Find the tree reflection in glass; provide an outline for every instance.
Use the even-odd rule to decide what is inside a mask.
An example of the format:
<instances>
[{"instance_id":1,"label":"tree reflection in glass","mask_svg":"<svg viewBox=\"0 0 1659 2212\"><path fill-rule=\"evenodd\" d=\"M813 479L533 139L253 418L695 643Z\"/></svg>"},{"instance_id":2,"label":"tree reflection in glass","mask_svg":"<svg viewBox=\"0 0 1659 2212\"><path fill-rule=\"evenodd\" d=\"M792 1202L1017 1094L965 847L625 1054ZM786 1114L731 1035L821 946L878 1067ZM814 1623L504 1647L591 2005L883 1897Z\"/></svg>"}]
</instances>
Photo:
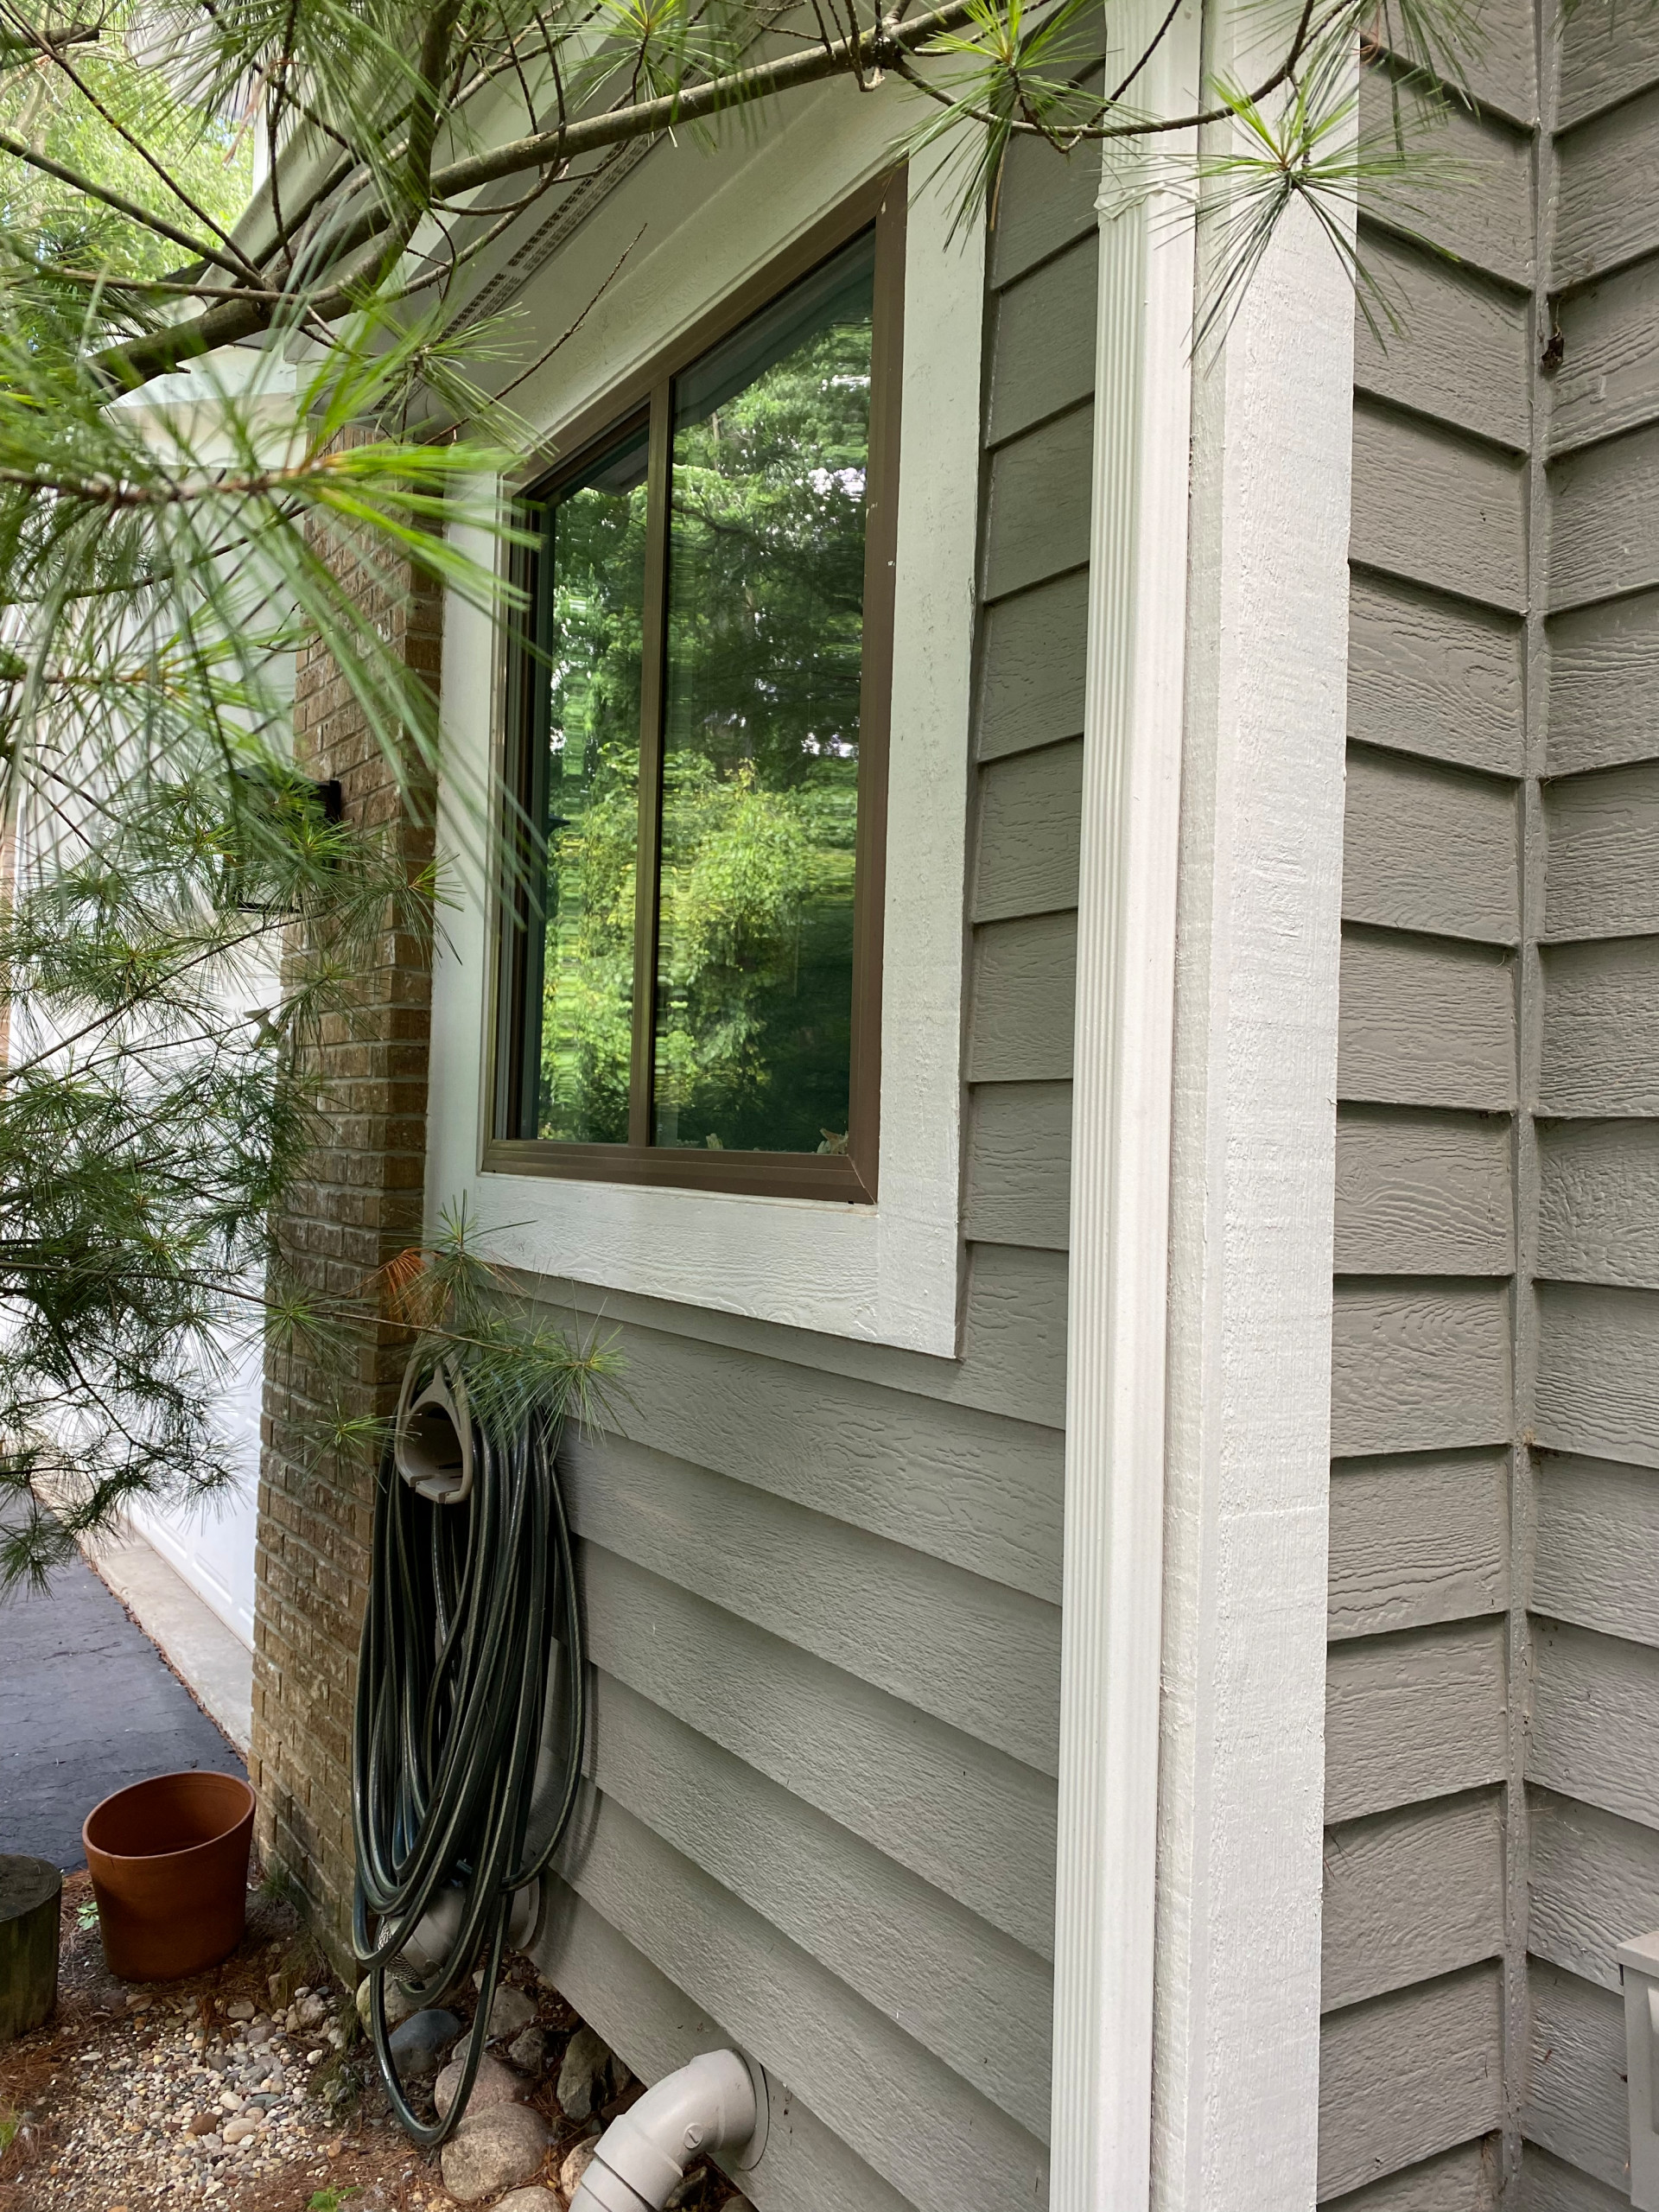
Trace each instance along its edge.
<instances>
[{"instance_id":1,"label":"tree reflection in glass","mask_svg":"<svg viewBox=\"0 0 1659 2212\"><path fill-rule=\"evenodd\" d=\"M533 1133L543 1139L623 1143L628 1138L648 437L643 426L560 495L551 512L541 569L540 633L546 661L538 672L538 725L530 810L544 835L545 887L539 944L533 944L527 1009L540 1015L539 1079Z\"/></svg>"},{"instance_id":2,"label":"tree reflection in glass","mask_svg":"<svg viewBox=\"0 0 1659 2212\"><path fill-rule=\"evenodd\" d=\"M653 1132L658 1145L804 1152L845 1150L849 1114L867 459L868 452L874 246L867 236L785 296L676 381L670 527Z\"/></svg>"}]
</instances>

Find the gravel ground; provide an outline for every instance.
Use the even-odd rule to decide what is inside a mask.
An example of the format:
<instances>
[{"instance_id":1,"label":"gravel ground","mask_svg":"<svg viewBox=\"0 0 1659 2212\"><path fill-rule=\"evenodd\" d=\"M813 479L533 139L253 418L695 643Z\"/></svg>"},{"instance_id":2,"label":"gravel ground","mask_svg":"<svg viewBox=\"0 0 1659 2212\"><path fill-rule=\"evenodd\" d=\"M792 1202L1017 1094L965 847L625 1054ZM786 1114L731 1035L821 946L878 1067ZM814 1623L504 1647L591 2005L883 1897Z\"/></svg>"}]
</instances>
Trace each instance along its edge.
<instances>
[{"instance_id":1,"label":"gravel ground","mask_svg":"<svg viewBox=\"0 0 1659 2212\"><path fill-rule=\"evenodd\" d=\"M225 1966L187 1981L136 1989L112 1979L105 1968L87 1875L65 1880L59 2009L48 2026L0 2049L0 2212L167 2212L200 2204L226 2212L429 2212L452 2205L435 2158L416 2150L390 2120L372 2055L359 2035L354 2005L284 1904L251 1895L248 1937ZM540 2182L554 2188L563 2159L599 2122L579 2127L562 2114L552 2088L575 2015L520 1965L518 1977L548 2037L548 2067L528 2094L554 2135ZM696 2175L679 2201L686 2212L710 2212L727 2200L729 2183L710 2171ZM597 2118L609 2118L642 2092L632 2081Z\"/></svg>"}]
</instances>

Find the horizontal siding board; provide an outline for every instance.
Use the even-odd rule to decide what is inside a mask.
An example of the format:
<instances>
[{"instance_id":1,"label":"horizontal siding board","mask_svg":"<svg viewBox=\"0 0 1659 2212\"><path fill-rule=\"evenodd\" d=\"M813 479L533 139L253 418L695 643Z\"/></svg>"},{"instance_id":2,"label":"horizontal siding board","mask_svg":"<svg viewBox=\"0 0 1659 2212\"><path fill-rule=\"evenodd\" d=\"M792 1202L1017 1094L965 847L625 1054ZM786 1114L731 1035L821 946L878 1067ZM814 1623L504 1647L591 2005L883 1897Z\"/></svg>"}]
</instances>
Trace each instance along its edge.
<instances>
[{"instance_id":1,"label":"horizontal siding board","mask_svg":"<svg viewBox=\"0 0 1659 2212\"><path fill-rule=\"evenodd\" d=\"M1659 1469L1554 1453L1538 1454L1534 1479L1535 1552L1531 1604L1541 1613L1659 1648Z\"/></svg>"},{"instance_id":2,"label":"horizontal siding board","mask_svg":"<svg viewBox=\"0 0 1659 2212\"><path fill-rule=\"evenodd\" d=\"M1543 788L1548 843L1546 934L1553 938L1624 936L1659 931L1659 760L1553 780Z\"/></svg>"},{"instance_id":3,"label":"horizontal siding board","mask_svg":"<svg viewBox=\"0 0 1659 2212\"><path fill-rule=\"evenodd\" d=\"M1100 162L1086 143L1070 155L1061 155L1047 143L1027 137L1014 138L1005 157L989 245L990 281L995 288L1007 285L1035 264L1083 238L1092 240L1097 236L1096 202L1100 186Z\"/></svg>"},{"instance_id":4,"label":"horizontal siding board","mask_svg":"<svg viewBox=\"0 0 1659 2212\"><path fill-rule=\"evenodd\" d=\"M1650 1827L1659 1827L1659 1655L1653 1649L1566 1624L1541 1619L1535 1624L1532 1730L1528 1769L1530 1778L1560 1795L1570 1796Z\"/></svg>"},{"instance_id":5,"label":"horizontal siding board","mask_svg":"<svg viewBox=\"0 0 1659 2212\"><path fill-rule=\"evenodd\" d=\"M1656 52L1650 19L1641 7L1610 7L1570 9L1560 18L1561 54L1558 112L1560 128L1568 127L1607 107L1618 105L1659 79L1659 52Z\"/></svg>"},{"instance_id":6,"label":"horizontal siding board","mask_svg":"<svg viewBox=\"0 0 1659 2212\"><path fill-rule=\"evenodd\" d=\"M1503 2114L1501 1985L1496 1967L1481 1967L1326 2016L1321 2031L1318 2199L1323 2202L1498 2126Z\"/></svg>"},{"instance_id":7,"label":"horizontal siding board","mask_svg":"<svg viewBox=\"0 0 1659 2212\"><path fill-rule=\"evenodd\" d=\"M971 1247L963 1335L963 1354L982 1373L1002 1376L1004 1402L1028 1421L1058 1430L1065 1418L1067 1277L1066 1255L1050 1250L980 1244Z\"/></svg>"},{"instance_id":8,"label":"horizontal siding board","mask_svg":"<svg viewBox=\"0 0 1659 2212\"><path fill-rule=\"evenodd\" d=\"M1624 2076L1625 2041L1622 2001L1610 1993L1540 1961L1531 1961L1527 1973L1530 2016L1530 2052L1522 2130L1526 2138L1611 2188L1625 2185L1629 2154L1627 2093Z\"/></svg>"},{"instance_id":9,"label":"horizontal siding board","mask_svg":"<svg viewBox=\"0 0 1659 2212\"><path fill-rule=\"evenodd\" d=\"M1522 2168L1512 2196L1516 2212L1629 2212L1630 2199L1627 2189L1612 2190L1573 2166L1551 2156L1535 2143L1524 2145Z\"/></svg>"},{"instance_id":10,"label":"horizontal siding board","mask_svg":"<svg viewBox=\"0 0 1659 2212\"><path fill-rule=\"evenodd\" d=\"M1457 44L1462 68L1456 88L1459 97L1465 92L1481 105L1516 122L1527 124L1535 120L1537 101L1534 60L1535 25L1527 0L1475 0L1459 22ZM1411 27L1396 16L1379 24L1379 34L1388 37L1388 51L1403 61L1433 74L1435 60L1445 56L1425 53L1405 35Z\"/></svg>"},{"instance_id":11,"label":"horizontal siding board","mask_svg":"<svg viewBox=\"0 0 1659 2212\"><path fill-rule=\"evenodd\" d=\"M1360 213L1408 235L1422 237L1458 262L1523 289L1531 284L1533 270L1529 135L1497 119L1471 115L1461 104L1452 103L1412 143L1413 154L1453 164L1457 181L1444 187L1413 175L1410 162L1401 177L1361 180ZM1376 68L1361 73L1360 117L1362 135L1393 135L1393 105L1386 72ZM1408 90L1404 96L1408 122L1415 105Z\"/></svg>"},{"instance_id":12,"label":"horizontal siding board","mask_svg":"<svg viewBox=\"0 0 1659 2212\"><path fill-rule=\"evenodd\" d=\"M1077 894L1083 751L1081 739L989 763L981 771L976 861L970 895L971 918L982 922L1075 908Z\"/></svg>"},{"instance_id":13,"label":"horizontal siding board","mask_svg":"<svg viewBox=\"0 0 1659 2212\"><path fill-rule=\"evenodd\" d=\"M1555 618L1549 625L1550 662L1548 772L1556 776L1659 756L1659 594L1650 593Z\"/></svg>"},{"instance_id":14,"label":"horizontal siding board","mask_svg":"<svg viewBox=\"0 0 1659 2212\"><path fill-rule=\"evenodd\" d=\"M1507 1442L1512 1425L1509 1294L1504 1286L1478 1283L1382 1284L1349 1280L1338 1282L1333 1302L1332 1409L1332 1450L1338 1459L1451 1449Z\"/></svg>"},{"instance_id":15,"label":"horizontal siding board","mask_svg":"<svg viewBox=\"0 0 1659 2212\"><path fill-rule=\"evenodd\" d=\"M982 613L976 754L984 762L1026 749L1081 736L1083 728L1088 605L1088 573L1079 569L1000 602Z\"/></svg>"},{"instance_id":16,"label":"horizontal siding board","mask_svg":"<svg viewBox=\"0 0 1659 2212\"><path fill-rule=\"evenodd\" d=\"M703 2011L565 1883L553 1875L547 1878L548 1908L531 1953L538 1969L643 2081L658 2081L702 2052L729 2045L737 2039L734 2031ZM830 2202L841 2212L912 2212L908 2202L878 2176L782 2082L768 2079L768 2131L761 2161L747 2171L728 2153L715 2160L737 2179L757 2212L821 2212Z\"/></svg>"},{"instance_id":17,"label":"horizontal siding board","mask_svg":"<svg viewBox=\"0 0 1659 2212\"><path fill-rule=\"evenodd\" d=\"M591 1774L598 1788L783 1934L1033 2133L1046 2133L1052 1975L1046 1962L607 1675L596 1685Z\"/></svg>"},{"instance_id":18,"label":"horizontal siding board","mask_svg":"<svg viewBox=\"0 0 1659 2212\"><path fill-rule=\"evenodd\" d=\"M1516 786L1401 754L1351 745L1347 757L1343 853L1342 912L1347 920L1407 931L1436 933L1497 944L1513 944L1519 931Z\"/></svg>"},{"instance_id":19,"label":"horizontal siding board","mask_svg":"<svg viewBox=\"0 0 1659 2212\"><path fill-rule=\"evenodd\" d=\"M1659 585L1659 425L1631 432L1559 460L1553 465L1548 604L1555 611Z\"/></svg>"},{"instance_id":20,"label":"horizontal siding board","mask_svg":"<svg viewBox=\"0 0 1659 2212\"><path fill-rule=\"evenodd\" d=\"M986 547L983 594L988 600L1031 586L1086 563L1089 556L1093 424L1092 406L1083 406L1000 448L992 461L984 524Z\"/></svg>"},{"instance_id":21,"label":"horizontal siding board","mask_svg":"<svg viewBox=\"0 0 1659 2212\"><path fill-rule=\"evenodd\" d=\"M611 1800L595 1796L585 1808L561 1868L570 1885L707 2012L722 2020L737 2041L784 2082L810 2082L818 2114L919 2212L1002 2212L1009 2203L1042 2204L1047 2162L1041 2145L773 1928Z\"/></svg>"},{"instance_id":22,"label":"horizontal siding board","mask_svg":"<svg viewBox=\"0 0 1659 2212\"><path fill-rule=\"evenodd\" d=\"M1332 1468L1330 1497L1328 1631L1334 1641L1489 1615L1504 1610L1509 1596L1509 1459L1503 1452L1427 1454L1398 1459L1338 1461Z\"/></svg>"},{"instance_id":23,"label":"horizontal siding board","mask_svg":"<svg viewBox=\"0 0 1659 2212\"><path fill-rule=\"evenodd\" d=\"M1538 1273L1548 1279L1659 1289L1659 1125L1642 1118L1624 1120L1546 1122L1539 1129L1539 1199Z\"/></svg>"},{"instance_id":24,"label":"horizontal siding board","mask_svg":"<svg viewBox=\"0 0 1659 2212\"><path fill-rule=\"evenodd\" d=\"M994 1420L975 1410L941 1405L702 1340L624 1328L618 1339L626 1363L626 1388L618 1393L613 1423L623 1436L952 1563L1049 1601L1058 1595L1063 1476L1058 1438L1037 1425Z\"/></svg>"},{"instance_id":25,"label":"horizontal siding board","mask_svg":"<svg viewBox=\"0 0 1659 2212\"><path fill-rule=\"evenodd\" d=\"M1497 951L1421 938L1372 932L1351 926L1344 930L1341 957L1338 1093L1341 1100L1494 1111L1512 1107L1516 1090L1514 973L1512 961Z\"/></svg>"},{"instance_id":26,"label":"horizontal siding board","mask_svg":"<svg viewBox=\"0 0 1659 2212\"><path fill-rule=\"evenodd\" d=\"M1514 1262L1510 1125L1507 1116L1344 1106L1338 1113L1337 1139L1335 1262L1338 1273L1471 1275L1508 1274Z\"/></svg>"},{"instance_id":27,"label":"horizontal siding board","mask_svg":"<svg viewBox=\"0 0 1659 2212\"><path fill-rule=\"evenodd\" d=\"M1557 190L1552 289L1565 290L1659 248L1659 195L1633 188L1637 181L1659 175L1659 92L1648 92L1557 139Z\"/></svg>"},{"instance_id":28,"label":"horizontal siding board","mask_svg":"<svg viewBox=\"0 0 1659 2212\"><path fill-rule=\"evenodd\" d=\"M1582 1115L1659 1113L1659 939L1630 938L1611 942L1546 947L1541 957L1545 997L1539 1102L1545 1113Z\"/></svg>"},{"instance_id":29,"label":"horizontal siding board","mask_svg":"<svg viewBox=\"0 0 1659 2212\"><path fill-rule=\"evenodd\" d=\"M1092 224L1075 246L1003 291L995 304L987 441L995 445L1090 397L1094 387L1098 251L1097 234Z\"/></svg>"},{"instance_id":30,"label":"horizontal siding board","mask_svg":"<svg viewBox=\"0 0 1659 2212\"><path fill-rule=\"evenodd\" d=\"M1459 2145L1451 2151L1397 2171L1381 2182L1332 2201L1332 2212L1497 2212L1497 2193L1496 2147L1483 2138Z\"/></svg>"},{"instance_id":31,"label":"horizontal siding board","mask_svg":"<svg viewBox=\"0 0 1659 2212\"><path fill-rule=\"evenodd\" d=\"M1503 1834L1500 1793L1489 1789L1327 1828L1324 1849L1322 2009L1327 2012L1502 1955L1504 1937Z\"/></svg>"},{"instance_id":32,"label":"horizontal siding board","mask_svg":"<svg viewBox=\"0 0 1659 2212\"><path fill-rule=\"evenodd\" d=\"M1554 382L1550 413L1550 446L1556 454L1627 429L1659 416L1659 262L1649 258L1562 301L1557 312L1563 359ZM1595 11L1577 11L1581 21Z\"/></svg>"},{"instance_id":33,"label":"horizontal siding board","mask_svg":"<svg viewBox=\"0 0 1659 2212\"><path fill-rule=\"evenodd\" d=\"M1050 1772L1058 1757L1058 1607L658 1452L622 1442L597 1445L576 1439L563 1452L573 1524L580 1535L963 1730Z\"/></svg>"},{"instance_id":34,"label":"horizontal siding board","mask_svg":"<svg viewBox=\"0 0 1659 2212\"><path fill-rule=\"evenodd\" d=\"M813 1657L601 1549L583 1548L582 1571L593 1663L1033 1951L1052 1955L1055 1833L1055 1787L1046 1777Z\"/></svg>"},{"instance_id":35,"label":"horizontal siding board","mask_svg":"<svg viewBox=\"0 0 1659 2212\"><path fill-rule=\"evenodd\" d=\"M1538 1342L1535 1427L1536 1442L1548 1449L1659 1467L1659 1293L1545 1283L1538 1291Z\"/></svg>"},{"instance_id":36,"label":"horizontal siding board","mask_svg":"<svg viewBox=\"0 0 1659 2212\"><path fill-rule=\"evenodd\" d=\"M1515 613L1524 609L1527 599L1524 471L1519 461L1458 433L1364 400L1357 400L1354 420L1351 555L1356 561L1402 578Z\"/></svg>"},{"instance_id":37,"label":"horizontal siding board","mask_svg":"<svg viewBox=\"0 0 1659 2212\"><path fill-rule=\"evenodd\" d=\"M1063 1251L1068 1243L1071 1093L1069 1083L981 1084L971 1093L964 1191L964 1227L969 1238Z\"/></svg>"},{"instance_id":38,"label":"horizontal siding board","mask_svg":"<svg viewBox=\"0 0 1659 2212\"><path fill-rule=\"evenodd\" d=\"M1332 1645L1327 1656L1325 1821L1331 1825L1433 1797L1478 1788L1502 1780L1507 1766L1504 1625L1495 1619Z\"/></svg>"},{"instance_id":39,"label":"horizontal siding board","mask_svg":"<svg viewBox=\"0 0 1659 2212\"><path fill-rule=\"evenodd\" d=\"M1351 590L1348 723L1350 739L1495 773L1518 775L1522 766L1524 714L1520 625L1516 620L1362 571L1353 575Z\"/></svg>"},{"instance_id":40,"label":"horizontal siding board","mask_svg":"<svg viewBox=\"0 0 1659 2212\"><path fill-rule=\"evenodd\" d=\"M1374 327L1363 312L1356 315L1355 383L1359 391L1433 416L1449 425L1525 449L1529 433L1530 319L1523 297L1459 269L1426 249L1367 226L1361 243L1366 267L1400 318L1402 327Z\"/></svg>"},{"instance_id":41,"label":"horizontal siding board","mask_svg":"<svg viewBox=\"0 0 1659 2212\"><path fill-rule=\"evenodd\" d=\"M970 1082L1069 1080L1072 1065L1077 934L1075 915L1059 914L980 926L975 932L966 1075Z\"/></svg>"},{"instance_id":42,"label":"horizontal siding board","mask_svg":"<svg viewBox=\"0 0 1659 2212\"><path fill-rule=\"evenodd\" d=\"M1615 1953L1619 1943L1659 1926L1659 1831L1536 1786L1529 1792L1529 1946L1535 1955L1616 1994L1622 1986Z\"/></svg>"}]
</instances>

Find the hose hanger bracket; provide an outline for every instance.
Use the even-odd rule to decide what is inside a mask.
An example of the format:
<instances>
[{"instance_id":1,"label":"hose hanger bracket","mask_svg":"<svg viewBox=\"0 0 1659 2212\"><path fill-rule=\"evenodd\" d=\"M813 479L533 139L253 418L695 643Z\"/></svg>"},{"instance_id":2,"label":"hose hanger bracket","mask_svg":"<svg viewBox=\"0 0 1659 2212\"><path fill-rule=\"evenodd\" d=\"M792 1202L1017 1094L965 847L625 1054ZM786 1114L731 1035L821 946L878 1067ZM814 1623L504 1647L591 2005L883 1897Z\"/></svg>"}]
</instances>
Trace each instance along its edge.
<instances>
[{"instance_id":1,"label":"hose hanger bracket","mask_svg":"<svg viewBox=\"0 0 1659 2212\"><path fill-rule=\"evenodd\" d=\"M461 1504L470 1497L474 1482L473 1427L465 1382L447 1360L423 1376L417 1363L411 1359L404 1375L394 1426L393 1457L399 1477L422 1496L438 1504Z\"/></svg>"}]
</instances>

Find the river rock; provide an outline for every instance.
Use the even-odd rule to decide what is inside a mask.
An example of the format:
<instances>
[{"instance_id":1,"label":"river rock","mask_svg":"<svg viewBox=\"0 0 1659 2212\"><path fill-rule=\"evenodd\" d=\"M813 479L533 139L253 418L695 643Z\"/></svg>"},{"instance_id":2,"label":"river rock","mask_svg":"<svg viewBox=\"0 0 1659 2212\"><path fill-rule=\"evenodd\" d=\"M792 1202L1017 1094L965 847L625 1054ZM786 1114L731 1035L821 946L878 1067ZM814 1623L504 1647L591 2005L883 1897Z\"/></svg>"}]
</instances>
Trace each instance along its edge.
<instances>
[{"instance_id":1,"label":"river rock","mask_svg":"<svg viewBox=\"0 0 1659 2212\"><path fill-rule=\"evenodd\" d=\"M545 2067L547 2039L546 2031L539 2024L533 2023L520 2032L508 2047L507 2056L512 2064L532 2078L538 2078Z\"/></svg>"},{"instance_id":2,"label":"river rock","mask_svg":"<svg viewBox=\"0 0 1659 2212\"><path fill-rule=\"evenodd\" d=\"M401 2077L416 2078L435 2074L464 2027L459 2017L444 2008L426 2008L410 2016L390 2036L390 2050Z\"/></svg>"},{"instance_id":3,"label":"river rock","mask_svg":"<svg viewBox=\"0 0 1659 2212\"><path fill-rule=\"evenodd\" d=\"M525 2087L518 2075L486 2053L481 2059L467 2107L469 2113L518 2101ZM446 2064L437 2076L433 2094L440 2116L447 2113L458 2089L465 2065L465 2050Z\"/></svg>"},{"instance_id":4,"label":"river rock","mask_svg":"<svg viewBox=\"0 0 1659 2212\"><path fill-rule=\"evenodd\" d=\"M571 2037L563 2059L556 2089L558 2103L568 2118L579 2121L586 2120L606 2098L613 2057L608 2047L589 2027L582 2026Z\"/></svg>"},{"instance_id":5,"label":"river rock","mask_svg":"<svg viewBox=\"0 0 1659 2212\"><path fill-rule=\"evenodd\" d=\"M594 2135L580 2141L566 2154L560 2169L560 2185L567 2197L573 2196L594 2159L599 2138Z\"/></svg>"},{"instance_id":6,"label":"river rock","mask_svg":"<svg viewBox=\"0 0 1659 2212\"><path fill-rule=\"evenodd\" d=\"M490 2010L487 2032L489 2041L514 2037L537 2018L537 2005L524 1992L504 1983L498 1988Z\"/></svg>"},{"instance_id":7,"label":"river rock","mask_svg":"<svg viewBox=\"0 0 1659 2212\"><path fill-rule=\"evenodd\" d=\"M493 2212L564 2212L564 2200L558 2192L537 2183L512 2190L493 2208Z\"/></svg>"},{"instance_id":8,"label":"river rock","mask_svg":"<svg viewBox=\"0 0 1659 2212\"><path fill-rule=\"evenodd\" d=\"M419 2009L416 2001L405 1993L393 1972L388 1972L385 1983L385 2012L389 2030L395 2030ZM357 2009L365 2034L370 2031L371 1996L371 1980L366 1975L356 1991Z\"/></svg>"},{"instance_id":9,"label":"river rock","mask_svg":"<svg viewBox=\"0 0 1659 2212\"><path fill-rule=\"evenodd\" d=\"M520 2104L505 2104L480 2111L469 2111L441 2152L442 2179L450 2194L462 2203L476 2204L532 2179L542 2164L549 2138L545 2124L535 2110Z\"/></svg>"}]
</instances>

